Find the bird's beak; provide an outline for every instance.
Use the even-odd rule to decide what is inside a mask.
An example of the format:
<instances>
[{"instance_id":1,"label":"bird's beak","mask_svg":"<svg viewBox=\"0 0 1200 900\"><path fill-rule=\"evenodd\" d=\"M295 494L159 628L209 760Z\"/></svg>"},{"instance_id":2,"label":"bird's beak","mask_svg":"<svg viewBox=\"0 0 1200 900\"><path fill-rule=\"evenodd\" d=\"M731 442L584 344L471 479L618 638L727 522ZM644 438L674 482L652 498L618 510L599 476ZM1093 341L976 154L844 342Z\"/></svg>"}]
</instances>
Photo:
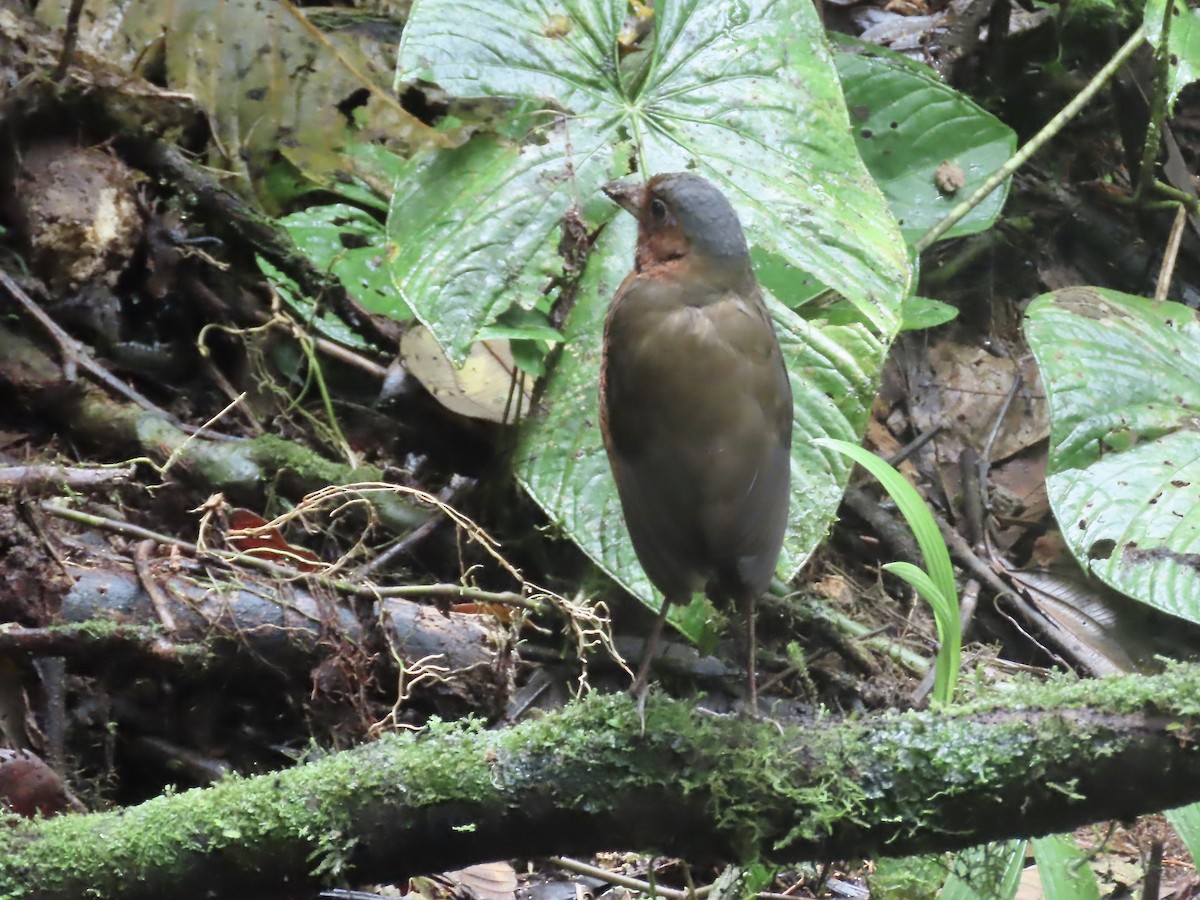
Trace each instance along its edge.
<instances>
[{"instance_id":1,"label":"bird's beak","mask_svg":"<svg viewBox=\"0 0 1200 900\"><path fill-rule=\"evenodd\" d=\"M627 181L615 180L605 184L602 189L608 197L636 218L640 218L641 205L645 189L644 183L636 180Z\"/></svg>"}]
</instances>

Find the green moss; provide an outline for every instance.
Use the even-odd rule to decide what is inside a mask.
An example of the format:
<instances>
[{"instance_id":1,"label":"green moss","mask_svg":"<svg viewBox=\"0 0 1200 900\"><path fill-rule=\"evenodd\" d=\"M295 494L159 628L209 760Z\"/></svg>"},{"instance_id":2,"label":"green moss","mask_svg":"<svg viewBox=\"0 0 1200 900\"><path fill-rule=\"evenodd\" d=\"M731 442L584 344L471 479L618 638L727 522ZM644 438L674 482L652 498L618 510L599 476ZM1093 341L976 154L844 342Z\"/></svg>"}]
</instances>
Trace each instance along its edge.
<instances>
[{"instance_id":1,"label":"green moss","mask_svg":"<svg viewBox=\"0 0 1200 900\"><path fill-rule=\"evenodd\" d=\"M1063 16L1063 24L1072 38L1077 37L1081 40L1097 31L1112 29L1125 30L1132 28L1141 16L1144 3L1124 0L1071 0L1065 6Z\"/></svg>"},{"instance_id":2,"label":"green moss","mask_svg":"<svg viewBox=\"0 0 1200 900\"><path fill-rule=\"evenodd\" d=\"M156 889L195 872L212 853L246 869L265 858L329 881L347 874L366 815L410 816L413 825L429 808L446 805L464 813L447 827L470 831L472 814L491 822L534 797L539 805L612 819L630 799L650 791L688 804L690 814L710 819L736 856L779 862L850 831L884 842L940 831L960 841L970 810L997 798L1005 802L1058 790L1062 803L1073 803L1087 782L1074 783L1070 760L1125 752L1119 714L1148 713L1187 728L1200 712L1200 670L1175 665L1159 676L1030 685L1018 692L1023 708L1047 710L1030 721L996 699L925 713L898 713L846 721L830 718L782 729L772 722L697 714L688 704L651 699L643 731L630 697L592 695L558 712L497 732L476 721L431 724L423 735L395 735L270 776L228 779L211 788L163 797L121 812L64 818L0 829L0 896L20 896L30 871L40 886L94 886L96 896L113 896L130 881Z\"/></svg>"},{"instance_id":3,"label":"green moss","mask_svg":"<svg viewBox=\"0 0 1200 900\"><path fill-rule=\"evenodd\" d=\"M968 703L948 707L941 711L948 716L976 716L987 713L1016 712L1039 709L1072 709L1099 708L1116 714L1152 713L1190 717L1200 714L1200 668L1179 663L1168 663L1164 672L1152 677L1113 676L1097 679L1080 679L1072 675L1059 674L1046 681L1029 678L1014 679L1002 690Z\"/></svg>"}]
</instances>

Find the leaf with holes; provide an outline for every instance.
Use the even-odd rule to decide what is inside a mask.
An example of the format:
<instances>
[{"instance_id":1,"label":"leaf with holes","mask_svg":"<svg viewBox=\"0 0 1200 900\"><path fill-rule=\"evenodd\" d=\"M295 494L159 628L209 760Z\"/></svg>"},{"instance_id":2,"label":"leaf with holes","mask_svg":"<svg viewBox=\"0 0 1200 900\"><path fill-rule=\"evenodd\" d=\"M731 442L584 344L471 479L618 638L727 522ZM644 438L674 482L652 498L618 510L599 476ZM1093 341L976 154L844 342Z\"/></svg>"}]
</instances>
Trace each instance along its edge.
<instances>
[{"instance_id":1,"label":"leaf with holes","mask_svg":"<svg viewBox=\"0 0 1200 900\"><path fill-rule=\"evenodd\" d=\"M1012 156L1016 148L1016 133L969 98L938 79L931 70L891 52L840 37L837 61L858 148L866 165L886 195L906 239L913 242L944 217ZM992 226L1004 207L1008 189L1007 181L947 232L942 239L980 232Z\"/></svg>"},{"instance_id":2,"label":"leaf with holes","mask_svg":"<svg viewBox=\"0 0 1200 900\"><path fill-rule=\"evenodd\" d=\"M1051 414L1051 444L1047 485L1051 505L1071 551L1083 567L1120 591L1162 611L1200 623L1200 323L1194 310L1172 302L1158 302L1099 288L1069 288L1036 298L1028 308L1025 330L1045 382Z\"/></svg>"},{"instance_id":3,"label":"leaf with holes","mask_svg":"<svg viewBox=\"0 0 1200 900\"><path fill-rule=\"evenodd\" d=\"M1171 17L1168 40L1168 115L1174 107L1175 102L1183 89L1200 78L1200 9L1193 8L1181 0L1171 0ZM1148 41L1157 48L1161 44L1167 0L1151 0L1145 4L1144 20Z\"/></svg>"}]
</instances>

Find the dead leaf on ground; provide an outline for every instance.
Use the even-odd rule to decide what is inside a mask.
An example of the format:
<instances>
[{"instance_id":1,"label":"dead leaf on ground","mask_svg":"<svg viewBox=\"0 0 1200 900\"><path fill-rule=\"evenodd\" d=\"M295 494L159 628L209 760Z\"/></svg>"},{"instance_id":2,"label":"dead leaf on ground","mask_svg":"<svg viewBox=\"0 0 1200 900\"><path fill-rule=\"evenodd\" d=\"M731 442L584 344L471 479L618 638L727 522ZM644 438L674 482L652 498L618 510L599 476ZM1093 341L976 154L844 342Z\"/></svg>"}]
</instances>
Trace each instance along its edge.
<instances>
[{"instance_id":1,"label":"dead leaf on ground","mask_svg":"<svg viewBox=\"0 0 1200 900\"><path fill-rule=\"evenodd\" d=\"M529 379L522 379L515 365L510 343L505 339L482 341L473 345L462 368L455 368L429 329L419 325L407 330L400 344L401 358L408 371L421 382L440 403L452 411L470 417L500 423L513 422L528 411L531 399Z\"/></svg>"},{"instance_id":2,"label":"dead leaf on ground","mask_svg":"<svg viewBox=\"0 0 1200 900\"><path fill-rule=\"evenodd\" d=\"M946 340L933 345L928 352L930 375L927 384L913 386L912 427L920 434L941 424L942 430L929 445L935 457L938 476L946 496L957 499L963 492L960 460L966 448L982 453L1019 370L1024 381L998 428L990 453L990 485L1021 501L1025 510L1044 510L1045 500L1039 498L1038 470L1044 471L1045 449L1035 450L1035 445L1046 441L1049 433L1048 408L1036 365L1031 356L1019 361L993 356L982 348ZM1006 471L1007 461L1027 451L1034 454L1014 465L1012 472ZM1026 519L1025 511L1017 510L1016 514Z\"/></svg>"}]
</instances>

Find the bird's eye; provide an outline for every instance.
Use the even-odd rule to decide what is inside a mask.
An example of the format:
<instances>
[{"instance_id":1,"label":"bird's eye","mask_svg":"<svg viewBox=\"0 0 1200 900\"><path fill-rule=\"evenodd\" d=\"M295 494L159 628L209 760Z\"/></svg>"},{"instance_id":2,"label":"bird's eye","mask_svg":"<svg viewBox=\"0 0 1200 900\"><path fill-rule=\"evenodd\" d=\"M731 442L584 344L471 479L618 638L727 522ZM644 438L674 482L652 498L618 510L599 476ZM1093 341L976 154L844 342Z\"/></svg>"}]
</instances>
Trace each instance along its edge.
<instances>
[{"instance_id":1,"label":"bird's eye","mask_svg":"<svg viewBox=\"0 0 1200 900\"><path fill-rule=\"evenodd\" d=\"M650 213L655 222L663 222L667 216L667 205L660 199L655 198L651 201L650 208Z\"/></svg>"}]
</instances>

